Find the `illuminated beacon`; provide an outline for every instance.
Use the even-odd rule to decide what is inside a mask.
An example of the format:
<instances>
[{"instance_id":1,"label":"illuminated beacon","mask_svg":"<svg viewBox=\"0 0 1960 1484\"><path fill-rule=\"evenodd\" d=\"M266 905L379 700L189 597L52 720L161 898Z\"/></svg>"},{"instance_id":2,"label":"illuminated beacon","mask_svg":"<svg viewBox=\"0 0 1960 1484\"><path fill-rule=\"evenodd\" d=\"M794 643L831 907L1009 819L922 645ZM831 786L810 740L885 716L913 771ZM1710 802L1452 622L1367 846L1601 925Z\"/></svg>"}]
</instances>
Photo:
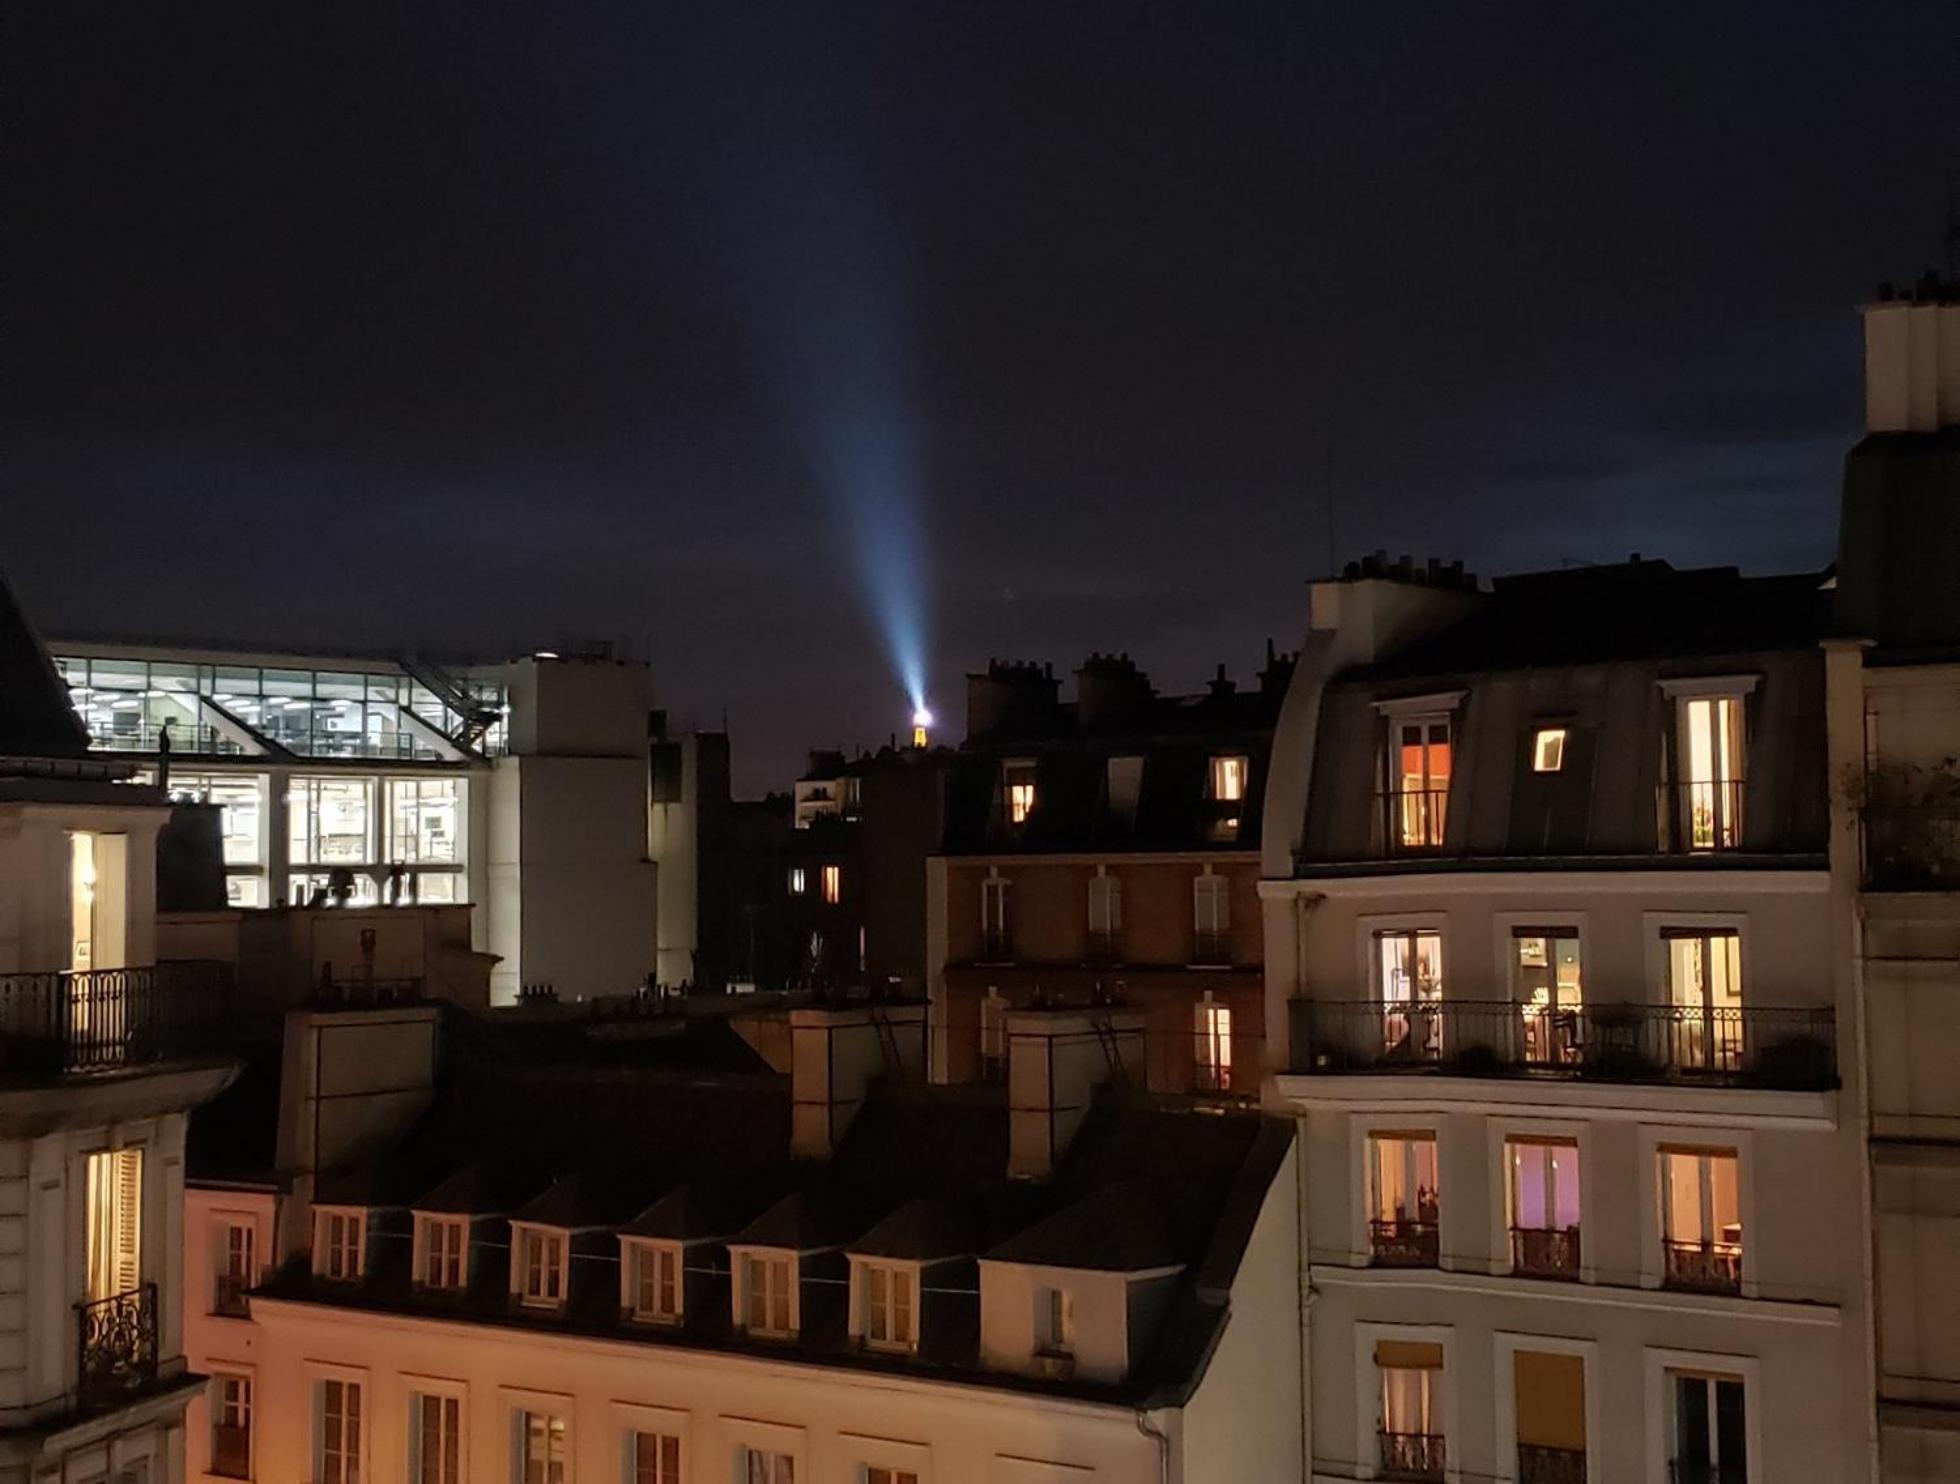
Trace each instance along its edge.
<instances>
[{"instance_id":1,"label":"illuminated beacon","mask_svg":"<svg viewBox=\"0 0 1960 1484\"><path fill-rule=\"evenodd\" d=\"M912 740L914 748L923 749L928 746L928 729L933 721L933 716L927 708L921 706L914 710L912 717Z\"/></svg>"}]
</instances>

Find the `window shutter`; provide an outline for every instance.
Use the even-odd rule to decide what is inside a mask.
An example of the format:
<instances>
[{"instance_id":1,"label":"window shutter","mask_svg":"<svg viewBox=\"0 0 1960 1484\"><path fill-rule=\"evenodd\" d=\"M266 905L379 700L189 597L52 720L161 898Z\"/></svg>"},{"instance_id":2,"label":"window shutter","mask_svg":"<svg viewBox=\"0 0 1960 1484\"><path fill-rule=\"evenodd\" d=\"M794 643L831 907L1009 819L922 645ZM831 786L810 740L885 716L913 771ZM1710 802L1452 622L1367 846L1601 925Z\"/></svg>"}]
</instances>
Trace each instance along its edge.
<instances>
[{"instance_id":1,"label":"window shutter","mask_svg":"<svg viewBox=\"0 0 1960 1484\"><path fill-rule=\"evenodd\" d=\"M142 1172L142 1152L138 1150L123 1150L116 1159L115 1264L115 1280L118 1293L131 1293L139 1287L141 1280L140 1244Z\"/></svg>"},{"instance_id":2,"label":"window shutter","mask_svg":"<svg viewBox=\"0 0 1960 1484\"><path fill-rule=\"evenodd\" d=\"M1584 1361L1579 1355L1518 1351L1514 1361L1516 1437L1520 1445L1583 1452L1585 1445Z\"/></svg>"}]
</instances>

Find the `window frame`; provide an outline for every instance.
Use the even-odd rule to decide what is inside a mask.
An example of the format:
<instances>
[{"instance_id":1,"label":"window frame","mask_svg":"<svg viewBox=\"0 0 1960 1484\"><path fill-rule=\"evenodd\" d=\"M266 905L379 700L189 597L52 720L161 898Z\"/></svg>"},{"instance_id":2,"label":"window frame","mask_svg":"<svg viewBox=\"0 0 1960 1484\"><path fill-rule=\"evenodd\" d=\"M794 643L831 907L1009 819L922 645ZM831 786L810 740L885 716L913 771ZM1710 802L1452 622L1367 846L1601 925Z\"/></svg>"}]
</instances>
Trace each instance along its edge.
<instances>
[{"instance_id":1,"label":"window frame","mask_svg":"<svg viewBox=\"0 0 1960 1484\"><path fill-rule=\"evenodd\" d=\"M641 1324L677 1326L684 1322L686 1313L685 1248L679 1241L645 1237L622 1237L622 1308L631 1320ZM650 1306L642 1300L650 1285L643 1265L650 1262L654 1265L650 1284L655 1301ZM671 1304L660 1303L662 1289L671 1288ZM660 1270L663 1264L671 1269L665 1273Z\"/></svg>"},{"instance_id":2,"label":"window frame","mask_svg":"<svg viewBox=\"0 0 1960 1484\"><path fill-rule=\"evenodd\" d=\"M1213 991L1207 989L1193 1007L1195 1048L1194 1065L1197 1085L1202 1091L1227 1092L1232 1090L1233 1060L1233 1034L1231 1005L1216 999Z\"/></svg>"},{"instance_id":3,"label":"window frame","mask_svg":"<svg viewBox=\"0 0 1960 1484\"><path fill-rule=\"evenodd\" d=\"M862 1258L853 1260L854 1276L857 1280L859 1336L865 1349L887 1353L915 1354L919 1344L921 1283L919 1264L889 1260Z\"/></svg>"},{"instance_id":4,"label":"window frame","mask_svg":"<svg viewBox=\"0 0 1960 1484\"><path fill-rule=\"evenodd\" d=\"M542 1309L561 1309L568 1300L571 1251L571 1232L564 1228L538 1223L512 1222L512 1269L511 1290L522 1307ZM555 1242L557 1248L554 1262L552 1248ZM533 1263L534 1243L538 1262ZM534 1266L538 1282L533 1284Z\"/></svg>"},{"instance_id":5,"label":"window frame","mask_svg":"<svg viewBox=\"0 0 1960 1484\"><path fill-rule=\"evenodd\" d=\"M368 1463L372 1413L369 1403L367 1372L351 1368L319 1365L309 1367L311 1410L313 1484L355 1484L369 1477ZM329 1433L327 1401L331 1388L339 1388L341 1406L337 1437ZM327 1460L330 1443L339 1444L334 1451L341 1463L337 1477L330 1477ZM349 1396L354 1400L351 1409L347 1404ZM354 1478L349 1480L350 1461Z\"/></svg>"},{"instance_id":6,"label":"window frame","mask_svg":"<svg viewBox=\"0 0 1960 1484\"><path fill-rule=\"evenodd\" d=\"M453 1292L467 1288L470 1276L471 1221L468 1216L451 1213L417 1212L414 1216L414 1285L423 1290ZM433 1266L439 1257L445 1270L432 1278ZM446 1250L452 1238L455 1248L453 1253ZM441 1246L444 1250L438 1253L438 1233L442 1236ZM448 1271L453 1266L453 1282Z\"/></svg>"},{"instance_id":7,"label":"window frame","mask_svg":"<svg viewBox=\"0 0 1960 1484\"><path fill-rule=\"evenodd\" d=\"M842 866L837 863L824 863L819 868L820 892L821 900L825 905L834 906L842 903Z\"/></svg>"},{"instance_id":8,"label":"window frame","mask_svg":"<svg viewBox=\"0 0 1960 1484\"><path fill-rule=\"evenodd\" d=\"M1764 1484L1760 1361L1756 1357L1649 1346L1643 1352L1646 1484L1669 1484L1672 1449L1673 1377L1684 1373L1699 1373L1740 1379L1744 1386L1745 1470L1746 1484Z\"/></svg>"},{"instance_id":9,"label":"window frame","mask_svg":"<svg viewBox=\"0 0 1960 1484\"><path fill-rule=\"evenodd\" d=\"M250 1370L213 1363L211 1371L211 1385L208 1396L210 1464L207 1472L218 1478L252 1480L256 1471L255 1396L254 1375ZM242 1473L231 1473L220 1469L218 1435L220 1428L236 1428L244 1434L244 1468ZM242 1422L228 1422L224 1419L235 1404L227 1398L227 1388L235 1386L242 1388L242 1395L236 1406Z\"/></svg>"},{"instance_id":10,"label":"window frame","mask_svg":"<svg viewBox=\"0 0 1960 1484\"><path fill-rule=\"evenodd\" d=\"M983 960L1010 959L1013 953L1013 937L1012 878L999 872L997 868L990 868L988 875L982 878L980 883L981 955Z\"/></svg>"},{"instance_id":11,"label":"window frame","mask_svg":"<svg viewBox=\"0 0 1960 1484\"><path fill-rule=\"evenodd\" d=\"M1693 1127L1641 1125L1639 1142L1638 1197L1646 1214L1641 1221L1641 1287L1652 1290L1666 1289L1665 1218L1662 1205L1665 1195L1659 1158L1664 1150L1706 1149L1735 1155L1737 1163L1737 1207L1743 1238L1740 1247L1740 1294L1744 1297L1757 1297L1756 1244L1748 1240L1755 1223L1754 1163L1749 1130L1735 1126Z\"/></svg>"},{"instance_id":12,"label":"window frame","mask_svg":"<svg viewBox=\"0 0 1960 1484\"><path fill-rule=\"evenodd\" d=\"M1571 727L1562 723L1533 725L1529 744L1531 772L1535 775L1544 776L1562 773L1569 749Z\"/></svg>"},{"instance_id":13,"label":"window frame","mask_svg":"<svg viewBox=\"0 0 1960 1484\"><path fill-rule=\"evenodd\" d=\"M313 1256L312 1267L313 1275L331 1282L356 1283L365 1280L369 1210L364 1207L315 1204L314 1209ZM345 1270L348 1265L339 1260L351 1253L351 1271ZM343 1240L333 1240L337 1224Z\"/></svg>"},{"instance_id":14,"label":"window frame","mask_svg":"<svg viewBox=\"0 0 1960 1484\"><path fill-rule=\"evenodd\" d=\"M1003 820L1009 830L1018 831L1026 827L1039 805L1038 760L1030 757L1002 758L1000 765L1000 794Z\"/></svg>"},{"instance_id":15,"label":"window frame","mask_svg":"<svg viewBox=\"0 0 1960 1484\"><path fill-rule=\"evenodd\" d=\"M423 1464L422 1431L426 1418L419 1402L453 1403L457 1431L452 1441L454 1474L457 1484L470 1484L469 1449L470 1420L466 1384L452 1380L405 1372L400 1378L405 1458L404 1477L408 1484L447 1484L447 1479L428 1480L421 1472ZM439 1454L449 1451L438 1446Z\"/></svg>"},{"instance_id":16,"label":"window frame","mask_svg":"<svg viewBox=\"0 0 1960 1484\"><path fill-rule=\"evenodd\" d=\"M257 1221L252 1215L232 1212L214 1212L211 1223L214 1264L211 1313L214 1317L250 1318L248 1293L257 1283ZM227 1302L227 1284L234 1280L237 1288L236 1302ZM243 1272L235 1271L240 1246L243 1254ZM243 1232L243 1244L234 1244L234 1234Z\"/></svg>"},{"instance_id":17,"label":"window frame","mask_svg":"<svg viewBox=\"0 0 1960 1484\"><path fill-rule=\"evenodd\" d=\"M535 1416L545 1421L546 1457L542 1462L543 1484L574 1484L576 1454L572 1398L548 1394L527 1392L506 1394L508 1463L507 1477L511 1484L526 1484L526 1469L530 1460L531 1420ZM553 1436L552 1424L556 1424L556 1436L560 1442L557 1476L553 1477L550 1440Z\"/></svg>"},{"instance_id":18,"label":"window frame","mask_svg":"<svg viewBox=\"0 0 1960 1484\"><path fill-rule=\"evenodd\" d=\"M776 1247L742 1246L728 1248L736 1279L730 1284L735 1326L742 1333L756 1338L787 1341L796 1339L800 1331L800 1281L799 1254ZM763 1277L761 1304L764 1323L759 1326L749 1322L756 1303L755 1280L759 1271ZM787 1322L780 1327L773 1322L779 1315Z\"/></svg>"},{"instance_id":19,"label":"window frame","mask_svg":"<svg viewBox=\"0 0 1960 1484\"><path fill-rule=\"evenodd\" d=\"M1435 1411L1441 1415L1448 1477L1455 1477L1459 1466L1447 1458L1453 1440L1463 1437L1460 1415L1460 1389L1453 1380L1458 1373L1454 1326L1359 1322L1353 1326L1355 1407L1358 1455L1379 1459L1378 1442L1385 1421L1383 1373L1377 1362L1377 1345L1383 1341L1438 1345L1442 1353L1440 1396Z\"/></svg>"},{"instance_id":20,"label":"window frame","mask_svg":"<svg viewBox=\"0 0 1960 1484\"><path fill-rule=\"evenodd\" d=\"M1037 1283L1034 1293L1033 1353L1036 1358L1071 1359L1076 1355L1079 1336L1074 1294L1066 1284L1051 1280Z\"/></svg>"},{"instance_id":21,"label":"window frame","mask_svg":"<svg viewBox=\"0 0 1960 1484\"><path fill-rule=\"evenodd\" d=\"M1376 701L1375 709L1383 724L1378 755L1383 852L1385 856L1430 854L1445 850L1448 840L1449 804L1454 785L1459 738L1456 716L1468 691L1460 691ZM1422 787L1416 791L1422 798L1420 840L1410 840L1403 798L1410 796L1402 763L1403 727L1419 727L1422 753ZM1432 768L1435 743L1432 727L1444 727L1448 761L1442 788L1438 790ZM1441 793L1440 807L1432 808L1428 800Z\"/></svg>"}]
</instances>

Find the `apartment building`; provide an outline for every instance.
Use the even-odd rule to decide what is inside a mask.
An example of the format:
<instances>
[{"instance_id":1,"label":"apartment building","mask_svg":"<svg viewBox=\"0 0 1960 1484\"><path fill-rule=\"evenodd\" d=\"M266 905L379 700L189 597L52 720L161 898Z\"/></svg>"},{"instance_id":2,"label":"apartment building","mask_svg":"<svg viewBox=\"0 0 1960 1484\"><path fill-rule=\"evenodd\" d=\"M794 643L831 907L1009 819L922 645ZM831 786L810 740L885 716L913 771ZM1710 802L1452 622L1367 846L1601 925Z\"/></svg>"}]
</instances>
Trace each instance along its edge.
<instances>
[{"instance_id":1,"label":"apartment building","mask_svg":"<svg viewBox=\"0 0 1960 1484\"><path fill-rule=\"evenodd\" d=\"M1143 1044L1135 1016L1096 1028L1080 1011L1017 1012L1008 1022L1015 1091L925 1086L923 1005L861 1002L797 1007L785 1016L791 1072L707 1068L699 1045L683 1056L654 1027L567 1020L541 1040L449 1015L442 1080L414 1007L309 1014L290 1023L280 1117L283 1176L200 1170L189 1263L208 1292L189 1311L193 1350L214 1377L210 1403L191 1415L190 1474L209 1479L668 1484L730 1479L775 1484L1073 1484L1090 1479L1295 1480L1300 1477L1297 1190L1290 1120L1150 1098L1119 1086ZM325 1141L306 1148L304 1128L325 1108ZM380 1103L406 1086L422 1093L392 1110Z\"/></svg>"},{"instance_id":2,"label":"apartment building","mask_svg":"<svg viewBox=\"0 0 1960 1484\"><path fill-rule=\"evenodd\" d=\"M512 1003L523 985L549 984L566 997L629 992L658 969L646 666L593 654L542 652L497 665L448 667L388 657L271 653L139 643L59 640L51 648L92 751L142 765L154 781L159 750L168 747L170 796L219 808L227 899L234 908L255 909L330 900L361 907L406 902L470 906L475 948L498 955L491 988L497 1003Z\"/></svg>"},{"instance_id":3,"label":"apartment building","mask_svg":"<svg viewBox=\"0 0 1960 1484\"><path fill-rule=\"evenodd\" d=\"M1834 958L1824 650L1832 596L1825 573L1761 579L1646 561L1501 579L1485 591L1453 570L1376 559L1312 588L1312 626L1275 735L1263 838L1268 1022L1277 1035L1275 1094L1300 1119L1307 1183L1308 1389L1313 1477L1729 1484L1869 1475L1858 1072Z\"/></svg>"},{"instance_id":4,"label":"apartment building","mask_svg":"<svg viewBox=\"0 0 1960 1484\"><path fill-rule=\"evenodd\" d=\"M1903 291L1884 290L1865 313L1868 434L1848 456L1843 496L1836 636L1830 646L1830 758L1836 804L1832 842L1840 995L1859 1009L1869 1153L1870 1271L1875 1294L1873 1391L1880 1474L1887 1482L1960 1479L1960 1180L1960 892L1960 594L1953 577L1960 560L1960 281L1931 277Z\"/></svg>"},{"instance_id":5,"label":"apartment building","mask_svg":"<svg viewBox=\"0 0 1960 1484\"><path fill-rule=\"evenodd\" d=\"M955 1082L1003 1076L1006 1018L1024 1006L1123 1003L1145 1016L1148 1086L1155 1090L1234 1095L1256 1094L1267 1022L1257 890L1262 806L1272 733L1292 663L1269 649L1256 688L1241 693L1223 672L1198 696L1162 697L1128 656L1092 655L1075 674L1076 698L1062 702L1052 667L998 662L968 679L967 733L946 786L944 838L927 874L928 970L935 1024L934 1075Z\"/></svg>"},{"instance_id":6,"label":"apartment building","mask_svg":"<svg viewBox=\"0 0 1960 1484\"><path fill-rule=\"evenodd\" d=\"M127 768L91 754L48 658L0 580L0 1478L75 1484L168 1484L183 1477L183 1413L203 1382L186 1367L181 1319L184 1146L189 1111L221 1091L237 1070L227 1058L203 1051L226 1013L226 978L218 965L159 961L155 918L156 840L172 810L160 790L129 783Z\"/></svg>"}]
</instances>

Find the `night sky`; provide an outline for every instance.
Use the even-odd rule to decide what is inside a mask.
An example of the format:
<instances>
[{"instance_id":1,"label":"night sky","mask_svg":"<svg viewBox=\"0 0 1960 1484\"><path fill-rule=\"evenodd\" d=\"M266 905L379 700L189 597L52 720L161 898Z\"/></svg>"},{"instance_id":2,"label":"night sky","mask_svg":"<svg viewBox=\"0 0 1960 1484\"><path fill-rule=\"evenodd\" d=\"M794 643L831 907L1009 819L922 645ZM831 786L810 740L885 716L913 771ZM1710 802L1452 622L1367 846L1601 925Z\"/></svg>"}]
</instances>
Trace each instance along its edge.
<instances>
[{"instance_id":1,"label":"night sky","mask_svg":"<svg viewBox=\"0 0 1960 1484\"><path fill-rule=\"evenodd\" d=\"M1182 4L264 4L15 5L0 24L5 565L44 628L288 647L385 646L492 653L606 637L651 657L658 697L682 723L731 726L741 787L782 784L808 745L879 743L910 709L891 653L919 634L933 696L957 725L964 671L1000 654L1075 663L1091 649L1127 649L1167 688L1195 688L1219 659L1246 678L1268 637L1297 642L1305 580L1366 549L1463 557L1481 573L1641 553L1768 571L1830 559L1840 458L1860 423L1857 304L1877 282L1939 262L1960 134L1960 4Z\"/></svg>"}]
</instances>

